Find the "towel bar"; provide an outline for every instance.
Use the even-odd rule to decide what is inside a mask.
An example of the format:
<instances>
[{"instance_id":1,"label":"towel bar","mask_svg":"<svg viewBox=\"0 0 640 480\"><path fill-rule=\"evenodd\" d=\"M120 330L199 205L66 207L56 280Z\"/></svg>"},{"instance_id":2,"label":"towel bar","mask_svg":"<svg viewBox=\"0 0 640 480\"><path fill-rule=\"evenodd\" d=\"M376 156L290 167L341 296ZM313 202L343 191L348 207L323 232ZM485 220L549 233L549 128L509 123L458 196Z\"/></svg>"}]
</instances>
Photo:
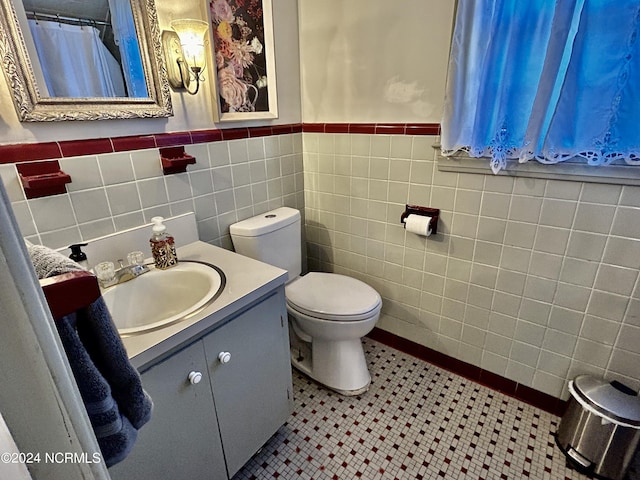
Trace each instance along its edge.
<instances>
[{"instance_id":1,"label":"towel bar","mask_svg":"<svg viewBox=\"0 0 640 480\"><path fill-rule=\"evenodd\" d=\"M89 305L99 298L101 294L97 279L93 274L87 271L75 271L39 280L48 304L54 319L57 320L80 309Z\"/></svg>"}]
</instances>

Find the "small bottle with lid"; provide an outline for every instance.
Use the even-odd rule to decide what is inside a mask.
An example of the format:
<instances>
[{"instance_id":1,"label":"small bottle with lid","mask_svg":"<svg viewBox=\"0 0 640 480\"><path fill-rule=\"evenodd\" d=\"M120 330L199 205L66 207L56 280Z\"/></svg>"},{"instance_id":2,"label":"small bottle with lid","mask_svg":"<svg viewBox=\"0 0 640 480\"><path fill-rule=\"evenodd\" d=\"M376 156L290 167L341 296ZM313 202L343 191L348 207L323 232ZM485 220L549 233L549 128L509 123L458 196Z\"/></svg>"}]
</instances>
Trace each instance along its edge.
<instances>
[{"instance_id":1,"label":"small bottle with lid","mask_svg":"<svg viewBox=\"0 0 640 480\"><path fill-rule=\"evenodd\" d=\"M166 227L163 223L164 217L154 217L150 220L154 224L152 228L153 233L150 239L150 243L152 254L156 268L161 269L166 269L178 264L178 260L174 243L174 238L166 232Z\"/></svg>"},{"instance_id":2,"label":"small bottle with lid","mask_svg":"<svg viewBox=\"0 0 640 480\"><path fill-rule=\"evenodd\" d=\"M71 254L69 258L77 263L82 267L87 270L89 269L87 255L82 251L82 247L89 245L86 243L82 243L80 244L73 244L69 246L70 251L71 249Z\"/></svg>"}]
</instances>

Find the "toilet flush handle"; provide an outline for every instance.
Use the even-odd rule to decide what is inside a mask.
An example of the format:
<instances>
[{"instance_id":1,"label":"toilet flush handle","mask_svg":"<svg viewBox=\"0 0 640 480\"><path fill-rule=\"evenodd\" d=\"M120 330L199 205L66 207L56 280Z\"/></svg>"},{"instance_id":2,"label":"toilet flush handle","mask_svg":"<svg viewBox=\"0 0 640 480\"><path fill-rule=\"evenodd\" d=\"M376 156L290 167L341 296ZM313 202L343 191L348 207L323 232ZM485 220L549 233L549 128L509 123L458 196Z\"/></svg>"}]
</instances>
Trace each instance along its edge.
<instances>
[{"instance_id":1,"label":"toilet flush handle","mask_svg":"<svg viewBox=\"0 0 640 480\"><path fill-rule=\"evenodd\" d=\"M230 352L220 352L218 356L220 363L225 364L229 362L231 358L231 356Z\"/></svg>"}]
</instances>

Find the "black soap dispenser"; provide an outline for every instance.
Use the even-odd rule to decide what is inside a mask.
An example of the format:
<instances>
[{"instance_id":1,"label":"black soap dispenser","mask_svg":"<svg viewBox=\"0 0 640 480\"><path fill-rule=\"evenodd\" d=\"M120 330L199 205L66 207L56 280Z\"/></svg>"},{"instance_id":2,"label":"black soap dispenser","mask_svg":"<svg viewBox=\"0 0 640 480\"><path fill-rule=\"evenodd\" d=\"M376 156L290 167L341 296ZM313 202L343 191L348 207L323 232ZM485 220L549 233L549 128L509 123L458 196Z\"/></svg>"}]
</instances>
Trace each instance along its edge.
<instances>
[{"instance_id":1,"label":"black soap dispenser","mask_svg":"<svg viewBox=\"0 0 640 480\"><path fill-rule=\"evenodd\" d=\"M81 244L73 244L69 246L72 253L69 258L79 264L84 268L88 270L89 266L88 263L87 256L81 249L89 244L83 243Z\"/></svg>"}]
</instances>

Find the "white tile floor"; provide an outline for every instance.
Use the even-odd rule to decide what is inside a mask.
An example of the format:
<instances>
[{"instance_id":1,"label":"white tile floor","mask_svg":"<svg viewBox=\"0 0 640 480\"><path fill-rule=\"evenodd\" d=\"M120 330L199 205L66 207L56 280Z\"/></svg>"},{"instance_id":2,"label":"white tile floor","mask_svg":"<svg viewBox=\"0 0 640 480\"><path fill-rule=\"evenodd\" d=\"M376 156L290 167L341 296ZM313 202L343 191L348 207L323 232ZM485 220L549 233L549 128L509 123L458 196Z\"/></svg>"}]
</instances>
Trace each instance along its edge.
<instances>
[{"instance_id":1,"label":"white tile floor","mask_svg":"<svg viewBox=\"0 0 640 480\"><path fill-rule=\"evenodd\" d=\"M364 345L372 376L372 383L369 392L357 397L343 397L320 386L294 370L295 409L289 420L236 476L233 480L268 479L359 479L367 480L390 479L582 479L586 477L566 467L565 458L555 444L552 433L556 431L559 421L558 417L369 339L364 339Z\"/></svg>"}]
</instances>

